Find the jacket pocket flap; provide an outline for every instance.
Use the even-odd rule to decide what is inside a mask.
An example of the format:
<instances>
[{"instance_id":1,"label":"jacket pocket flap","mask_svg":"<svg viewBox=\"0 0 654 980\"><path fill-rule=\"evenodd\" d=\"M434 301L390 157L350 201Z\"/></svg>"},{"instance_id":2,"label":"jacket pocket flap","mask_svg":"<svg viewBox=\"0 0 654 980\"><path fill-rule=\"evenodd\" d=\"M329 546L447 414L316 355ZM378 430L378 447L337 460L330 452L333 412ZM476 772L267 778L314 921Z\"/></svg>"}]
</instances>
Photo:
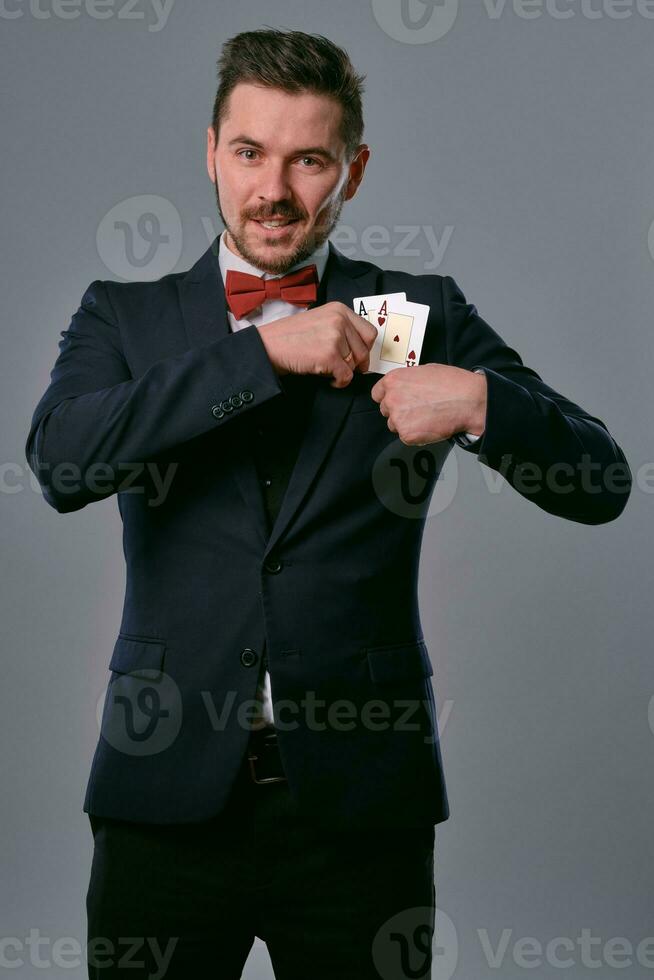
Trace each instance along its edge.
<instances>
[{"instance_id":1,"label":"jacket pocket flap","mask_svg":"<svg viewBox=\"0 0 654 980\"><path fill-rule=\"evenodd\" d=\"M165 649L165 642L161 640L130 638L120 634L115 643L109 666L110 670L120 673L137 673L141 670L162 671Z\"/></svg>"},{"instance_id":2,"label":"jacket pocket flap","mask_svg":"<svg viewBox=\"0 0 654 980\"><path fill-rule=\"evenodd\" d=\"M430 660L425 642L421 640L407 643L403 643L367 648L367 656L370 674L373 681L377 683L400 681L406 679L427 677L433 675L433 668Z\"/></svg>"}]
</instances>

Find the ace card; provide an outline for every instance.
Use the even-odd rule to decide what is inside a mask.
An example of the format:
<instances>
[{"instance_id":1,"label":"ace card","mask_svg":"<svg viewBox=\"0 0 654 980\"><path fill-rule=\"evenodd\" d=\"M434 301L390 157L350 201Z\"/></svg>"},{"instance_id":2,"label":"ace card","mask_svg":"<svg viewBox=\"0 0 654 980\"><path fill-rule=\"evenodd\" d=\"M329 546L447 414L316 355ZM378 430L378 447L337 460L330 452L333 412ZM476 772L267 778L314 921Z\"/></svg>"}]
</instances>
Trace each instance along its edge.
<instances>
[{"instance_id":1,"label":"ace card","mask_svg":"<svg viewBox=\"0 0 654 980\"><path fill-rule=\"evenodd\" d=\"M377 329L377 337L370 352L369 372L384 374L396 368L417 366L419 362L430 306L408 302L405 293L391 293L358 298L353 301L354 311L367 319Z\"/></svg>"}]
</instances>

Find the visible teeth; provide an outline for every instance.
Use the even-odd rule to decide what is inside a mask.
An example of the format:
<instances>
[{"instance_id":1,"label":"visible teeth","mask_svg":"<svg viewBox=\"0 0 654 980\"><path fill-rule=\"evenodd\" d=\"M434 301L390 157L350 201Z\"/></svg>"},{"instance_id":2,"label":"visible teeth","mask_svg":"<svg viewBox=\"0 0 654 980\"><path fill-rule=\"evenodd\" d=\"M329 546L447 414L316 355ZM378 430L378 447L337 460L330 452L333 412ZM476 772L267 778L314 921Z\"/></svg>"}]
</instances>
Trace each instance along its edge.
<instances>
[{"instance_id":1,"label":"visible teeth","mask_svg":"<svg viewBox=\"0 0 654 980\"><path fill-rule=\"evenodd\" d=\"M262 221L263 226L267 228L275 228L286 225L290 223L290 221L282 221L268 222Z\"/></svg>"}]
</instances>

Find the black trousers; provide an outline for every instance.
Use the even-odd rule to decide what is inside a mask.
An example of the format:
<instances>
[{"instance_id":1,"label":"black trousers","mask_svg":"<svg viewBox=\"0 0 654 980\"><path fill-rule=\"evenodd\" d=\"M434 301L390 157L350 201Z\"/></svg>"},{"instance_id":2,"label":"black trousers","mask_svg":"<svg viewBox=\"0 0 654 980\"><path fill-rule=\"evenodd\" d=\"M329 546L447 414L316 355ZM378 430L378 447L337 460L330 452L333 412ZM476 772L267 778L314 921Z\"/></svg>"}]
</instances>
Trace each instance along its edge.
<instances>
[{"instance_id":1,"label":"black trousers","mask_svg":"<svg viewBox=\"0 0 654 980\"><path fill-rule=\"evenodd\" d=\"M310 827L297 816L286 782L254 784L245 762L226 808L213 819L195 824L154 825L90 816L95 845L86 900L88 973L90 980L125 978L132 980L238 980L256 935L266 942L276 980L425 980L430 977L435 908L434 863L434 828L330 831Z\"/></svg>"}]
</instances>

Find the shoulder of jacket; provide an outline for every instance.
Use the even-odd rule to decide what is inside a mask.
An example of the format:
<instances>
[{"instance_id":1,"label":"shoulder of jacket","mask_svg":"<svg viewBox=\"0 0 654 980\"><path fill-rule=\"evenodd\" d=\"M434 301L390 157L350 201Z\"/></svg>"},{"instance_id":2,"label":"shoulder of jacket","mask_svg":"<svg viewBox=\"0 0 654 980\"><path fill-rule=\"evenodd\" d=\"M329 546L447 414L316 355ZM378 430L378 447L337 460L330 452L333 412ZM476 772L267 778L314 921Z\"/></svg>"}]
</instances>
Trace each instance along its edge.
<instances>
[{"instance_id":1,"label":"shoulder of jacket","mask_svg":"<svg viewBox=\"0 0 654 980\"><path fill-rule=\"evenodd\" d=\"M408 301L418 301L417 294L422 296L433 295L442 291L442 284L445 277L435 273L414 273L399 269L383 268L368 260L351 258L335 248L336 256L344 269L350 276L357 277L373 271L377 280L379 292L406 292Z\"/></svg>"}]
</instances>

